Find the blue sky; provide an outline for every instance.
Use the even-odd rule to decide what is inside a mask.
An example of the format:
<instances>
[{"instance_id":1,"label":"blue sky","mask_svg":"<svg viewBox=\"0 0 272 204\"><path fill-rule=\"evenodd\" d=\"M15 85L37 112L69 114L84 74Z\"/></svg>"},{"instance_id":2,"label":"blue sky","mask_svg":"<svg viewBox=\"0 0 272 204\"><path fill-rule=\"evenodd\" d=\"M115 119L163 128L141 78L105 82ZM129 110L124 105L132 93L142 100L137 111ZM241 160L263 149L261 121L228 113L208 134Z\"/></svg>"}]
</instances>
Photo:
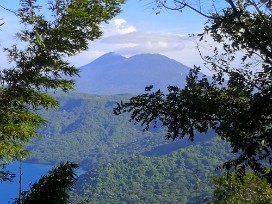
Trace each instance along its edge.
<instances>
[{"instance_id":1,"label":"blue sky","mask_svg":"<svg viewBox=\"0 0 272 204\"><path fill-rule=\"evenodd\" d=\"M196 41L188 37L188 34L197 34L202 32L206 19L205 19L193 12L185 11L181 13L176 11L170 11L164 10L157 16L152 9L153 7L152 0L127 0L125 5L122 6L122 12L117 16L106 24L101 25L104 32L104 34L100 39L90 43L89 50L69 59L71 63L77 66L85 65L103 54L110 52L114 52L128 57L136 54L145 53L157 53L165 55L182 63L189 66L200 65L203 63L199 56L198 52L196 48ZM5 25L2 27L0 43L1 46L8 46L15 39L14 32L20 27L14 15L1 9L0 10L0 16L4 17ZM11 1L5 1L0 4L15 10L18 0L13 0ZM4 60L1 53L0 60Z\"/></svg>"}]
</instances>

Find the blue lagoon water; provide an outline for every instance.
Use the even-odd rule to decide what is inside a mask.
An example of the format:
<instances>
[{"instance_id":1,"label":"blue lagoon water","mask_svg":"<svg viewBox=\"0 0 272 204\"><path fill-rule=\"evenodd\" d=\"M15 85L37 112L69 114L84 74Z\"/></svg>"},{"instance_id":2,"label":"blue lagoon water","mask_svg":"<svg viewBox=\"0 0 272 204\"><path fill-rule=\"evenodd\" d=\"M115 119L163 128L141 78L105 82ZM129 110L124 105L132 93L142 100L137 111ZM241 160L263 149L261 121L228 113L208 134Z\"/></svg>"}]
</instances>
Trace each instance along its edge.
<instances>
[{"instance_id":1,"label":"blue lagoon water","mask_svg":"<svg viewBox=\"0 0 272 204\"><path fill-rule=\"evenodd\" d=\"M14 199L18 197L19 187L19 162L16 162L6 167L6 170L8 170L16 174L16 176L13 180L13 182L6 181L1 183L0 184L0 204L4 204L13 203ZM39 180L42 175L47 175L48 171L52 169L53 166L49 165L35 164L23 163L23 169L22 167L23 172L22 181L22 190L24 191L29 190L29 185L31 182L33 183Z\"/></svg>"}]
</instances>

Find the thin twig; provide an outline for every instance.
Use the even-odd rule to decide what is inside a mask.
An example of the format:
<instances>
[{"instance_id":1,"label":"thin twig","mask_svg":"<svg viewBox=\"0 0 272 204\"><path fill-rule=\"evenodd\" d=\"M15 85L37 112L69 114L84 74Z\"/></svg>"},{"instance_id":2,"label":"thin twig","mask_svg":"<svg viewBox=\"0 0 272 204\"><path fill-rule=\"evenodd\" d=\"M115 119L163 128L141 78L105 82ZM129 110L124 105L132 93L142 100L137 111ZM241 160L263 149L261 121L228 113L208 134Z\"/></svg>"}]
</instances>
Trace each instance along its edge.
<instances>
[{"instance_id":1,"label":"thin twig","mask_svg":"<svg viewBox=\"0 0 272 204\"><path fill-rule=\"evenodd\" d=\"M14 14L17 16L18 15L16 11L9 9L1 5L0 6L1 8Z\"/></svg>"},{"instance_id":2,"label":"thin twig","mask_svg":"<svg viewBox=\"0 0 272 204\"><path fill-rule=\"evenodd\" d=\"M204 17L210 19L214 19L214 17L212 16L210 16L204 13L200 10L199 10L188 4L184 2L181 2L176 0L175 3L180 4L179 8L178 6L175 8L167 6L165 2L162 3L162 6L167 9L171 10L175 10L180 11L184 8L186 7L194 11Z\"/></svg>"}]
</instances>

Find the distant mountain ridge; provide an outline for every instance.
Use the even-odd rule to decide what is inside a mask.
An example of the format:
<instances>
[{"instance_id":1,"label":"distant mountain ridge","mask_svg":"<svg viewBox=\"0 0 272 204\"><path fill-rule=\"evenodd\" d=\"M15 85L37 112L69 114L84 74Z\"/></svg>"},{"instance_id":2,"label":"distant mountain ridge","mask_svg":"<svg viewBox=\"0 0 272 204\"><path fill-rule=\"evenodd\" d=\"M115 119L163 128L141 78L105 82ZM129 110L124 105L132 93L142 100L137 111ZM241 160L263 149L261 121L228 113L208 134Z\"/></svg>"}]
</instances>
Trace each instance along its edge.
<instances>
[{"instance_id":1,"label":"distant mountain ridge","mask_svg":"<svg viewBox=\"0 0 272 204\"><path fill-rule=\"evenodd\" d=\"M185 86L185 80L186 76L189 72L189 68L181 63L160 54L141 54L133 56L129 58L124 57L115 53L109 53L100 57L87 65L80 67L80 77L75 77L76 85L76 91L79 92L91 94L105 95L124 94L136 94L143 93L146 86L153 85L155 89L167 90L168 85L173 85L181 87Z\"/></svg>"}]
</instances>

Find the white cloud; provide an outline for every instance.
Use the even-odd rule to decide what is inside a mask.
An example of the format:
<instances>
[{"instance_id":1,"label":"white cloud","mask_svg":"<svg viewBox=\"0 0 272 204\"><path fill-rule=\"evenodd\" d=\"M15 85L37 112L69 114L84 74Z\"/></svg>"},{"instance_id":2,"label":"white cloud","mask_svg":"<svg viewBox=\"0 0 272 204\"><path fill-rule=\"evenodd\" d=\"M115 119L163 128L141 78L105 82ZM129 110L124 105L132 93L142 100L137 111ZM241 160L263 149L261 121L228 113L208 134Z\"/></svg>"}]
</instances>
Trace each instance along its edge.
<instances>
[{"instance_id":1,"label":"white cloud","mask_svg":"<svg viewBox=\"0 0 272 204\"><path fill-rule=\"evenodd\" d=\"M121 54L128 55L132 55L134 54L150 52L155 53L161 53L182 50L188 46L188 44L193 44L192 40L187 36L168 33L148 32L135 32L126 34L121 35L115 35L107 37L102 39L101 42L112 45L119 45L119 49L115 50L117 52Z\"/></svg>"},{"instance_id":2,"label":"white cloud","mask_svg":"<svg viewBox=\"0 0 272 204\"><path fill-rule=\"evenodd\" d=\"M159 53L164 54L167 52L174 52L188 48L196 47L196 45L191 38L188 37L188 35L180 35L171 33L161 32L146 32L138 31L135 27L131 25L125 20L121 18L117 18L112 20L108 25L104 27L104 35L102 39L98 42L100 46L93 45L96 49L105 51L104 47L107 46L109 50L127 56L142 53Z\"/></svg>"},{"instance_id":3,"label":"white cloud","mask_svg":"<svg viewBox=\"0 0 272 204\"><path fill-rule=\"evenodd\" d=\"M162 31L158 32L150 32L138 30L133 26L129 24L125 19L118 18L111 21L107 24L103 25L104 34L102 38L94 42L90 43L89 51L85 52L74 58L73 64L80 65L86 64L90 62L97 57L105 53L111 52L115 52L122 55L127 57L143 53L158 53L169 57L183 63L188 66L193 67L193 65L203 65L203 62L200 56L197 48L197 44L195 40L187 35L181 35L170 31L166 32ZM211 41L207 39L208 43L203 46L207 47ZM204 50L203 54L208 53L208 50Z\"/></svg>"},{"instance_id":4,"label":"white cloud","mask_svg":"<svg viewBox=\"0 0 272 204\"><path fill-rule=\"evenodd\" d=\"M114 20L114 24L115 28L119 34L122 34L120 35L131 33L136 31L136 28L133 26L128 24L127 21L123 20L125 19L118 18Z\"/></svg>"}]
</instances>

